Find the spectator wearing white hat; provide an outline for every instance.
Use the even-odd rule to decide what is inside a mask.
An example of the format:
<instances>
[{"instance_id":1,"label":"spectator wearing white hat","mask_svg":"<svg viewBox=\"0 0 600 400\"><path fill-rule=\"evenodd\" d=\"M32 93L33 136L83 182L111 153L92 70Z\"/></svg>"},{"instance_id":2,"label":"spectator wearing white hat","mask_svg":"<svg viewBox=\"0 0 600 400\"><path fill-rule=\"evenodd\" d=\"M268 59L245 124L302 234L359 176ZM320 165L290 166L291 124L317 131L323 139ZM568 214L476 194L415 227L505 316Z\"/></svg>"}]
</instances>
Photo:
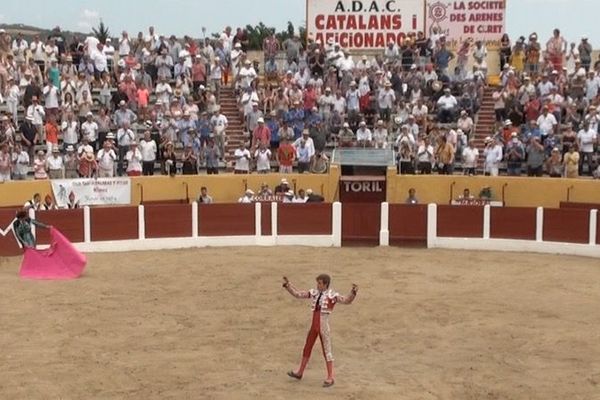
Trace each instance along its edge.
<instances>
[{"instance_id":1,"label":"spectator wearing white hat","mask_svg":"<svg viewBox=\"0 0 600 400\"><path fill-rule=\"evenodd\" d=\"M357 146L362 147L371 147L372 145L373 138L371 130L367 126L365 121L361 121L359 124L359 127L356 133Z\"/></svg>"},{"instance_id":2,"label":"spectator wearing white hat","mask_svg":"<svg viewBox=\"0 0 600 400\"><path fill-rule=\"evenodd\" d=\"M255 194L254 193L251 189L247 189L242 197L239 198L238 203L248 204L254 202L254 198Z\"/></svg>"},{"instance_id":3,"label":"spectator wearing white hat","mask_svg":"<svg viewBox=\"0 0 600 400\"><path fill-rule=\"evenodd\" d=\"M259 146L254 153L254 157L256 161L256 169L259 174L264 174L269 173L271 168L270 163L272 155L271 151L267 147L267 146L264 142L260 142Z\"/></svg>"},{"instance_id":4,"label":"spectator wearing white hat","mask_svg":"<svg viewBox=\"0 0 600 400\"><path fill-rule=\"evenodd\" d=\"M247 148L246 144L241 140L238 150L237 148L234 153L235 161L234 174L249 174L250 168L250 162L252 157L250 152Z\"/></svg>"},{"instance_id":5,"label":"spectator wearing white hat","mask_svg":"<svg viewBox=\"0 0 600 400\"><path fill-rule=\"evenodd\" d=\"M10 114L13 120L13 123L16 127L18 123L18 108L21 97L20 89L15 80L10 74L7 78L7 85L5 94L4 99L5 99L9 114Z\"/></svg>"},{"instance_id":6,"label":"spectator wearing white hat","mask_svg":"<svg viewBox=\"0 0 600 400\"><path fill-rule=\"evenodd\" d=\"M125 156L125 160L127 161L127 165L126 172L128 176L140 176L142 173L142 159L143 161L142 155L139 149L138 150L138 145L136 141L132 141L129 150Z\"/></svg>"},{"instance_id":7,"label":"spectator wearing white hat","mask_svg":"<svg viewBox=\"0 0 600 400\"><path fill-rule=\"evenodd\" d=\"M111 146L109 141L104 141L103 148L99 150L97 155L98 169L98 177L102 178L113 177L114 175L115 163L117 160L117 156Z\"/></svg>"},{"instance_id":8,"label":"spectator wearing white hat","mask_svg":"<svg viewBox=\"0 0 600 400\"><path fill-rule=\"evenodd\" d=\"M484 158L485 156L484 171L485 175L498 176L499 172L499 165L503 158L503 150L498 140L488 137L485 140Z\"/></svg>"},{"instance_id":9,"label":"spectator wearing white hat","mask_svg":"<svg viewBox=\"0 0 600 400\"><path fill-rule=\"evenodd\" d=\"M377 98L380 118L387 123L390 119L391 111L396 101L396 95L392 87L391 82L387 81L384 84L384 88L380 89Z\"/></svg>"},{"instance_id":10,"label":"spectator wearing white hat","mask_svg":"<svg viewBox=\"0 0 600 400\"><path fill-rule=\"evenodd\" d=\"M66 152L63 157L63 161L65 176L64 174L65 179L75 179L79 177L78 172L78 166L79 160L76 154L74 145L67 145L66 148Z\"/></svg>"},{"instance_id":11,"label":"spectator wearing white hat","mask_svg":"<svg viewBox=\"0 0 600 400\"><path fill-rule=\"evenodd\" d=\"M259 117L257 120L257 124L256 128L252 132L252 148L257 149L261 144L268 148L270 145L272 134L270 130L266 125L263 117Z\"/></svg>"},{"instance_id":12,"label":"spectator wearing white hat","mask_svg":"<svg viewBox=\"0 0 600 400\"><path fill-rule=\"evenodd\" d=\"M250 60L246 59L243 66L239 69L238 76L240 88L243 90L251 86L252 82L258 77L257 73L252 64ZM235 44L238 45L239 43Z\"/></svg>"},{"instance_id":13,"label":"spectator wearing white hat","mask_svg":"<svg viewBox=\"0 0 600 400\"><path fill-rule=\"evenodd\" d=\"M378 149L386 149L388 145L388 131L385 124L383 120L378 120L375 128L373 132L373 137L374 147Z\"/></svg>"},{"instance_id":14,"label":"spectator wearing white hat","mask_svg":"<svg viewBox=\"0 0 600 400\"><path fill-rule=\"evenodd\" d=\"M64 166L63 159L60 154L59 148L53 147L51 153L51 155L47 158L46 162L46 166L48 173L49 179L64 179L64 172L63 170Z\"/></svg>"},{"instance_id":15,"label":"spectator wearing white hat","mask_svg":"<svg viewBox=\"0 0 600 400\"><path fill-rule=\"evenodd\" d=\"M93 119L93 115L91 111L87 113L85 122L81 123L81 135L86 138L89 145L95 148L97 143L98 138L98 134L99 128L97 123Z\"/></svg>"}]
</instances>

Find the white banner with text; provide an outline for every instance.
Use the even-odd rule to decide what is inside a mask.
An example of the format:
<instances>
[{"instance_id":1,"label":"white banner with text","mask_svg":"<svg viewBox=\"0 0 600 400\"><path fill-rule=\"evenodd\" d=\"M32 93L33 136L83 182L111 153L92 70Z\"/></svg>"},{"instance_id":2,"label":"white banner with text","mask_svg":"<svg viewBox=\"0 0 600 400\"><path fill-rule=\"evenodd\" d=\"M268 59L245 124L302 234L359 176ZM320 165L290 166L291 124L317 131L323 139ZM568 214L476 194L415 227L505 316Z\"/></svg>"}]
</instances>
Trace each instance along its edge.
<instances>
[{"instance_id":1,"label":"white banner with text","mask_svg":"<svg viewBox=\"0 0 600 400\"><path fill-rule=\"evenodd\" d=\"M75 196L74 201L79 203L80 206L93 205L129 205L131 202L131 180L128 178L99 178L97 179L51 180L52 188L56 203L59 208L63 208L67 206L71 192Z\"/></svg>"},{"instance_id":2,"label":"white banner with text","mask_svg":"<svg viewBox=\"0 0 600 400\"><path fill-rule=\"evenodd\" d=\"M325 44L332 40L339 44L342 48L351 50L370 49L381 49L391 42L401 45L406 35L411 32L424 32L425 17L424 0L307 0L307 32L308 38Z\"/></svg>"}]
</instances>

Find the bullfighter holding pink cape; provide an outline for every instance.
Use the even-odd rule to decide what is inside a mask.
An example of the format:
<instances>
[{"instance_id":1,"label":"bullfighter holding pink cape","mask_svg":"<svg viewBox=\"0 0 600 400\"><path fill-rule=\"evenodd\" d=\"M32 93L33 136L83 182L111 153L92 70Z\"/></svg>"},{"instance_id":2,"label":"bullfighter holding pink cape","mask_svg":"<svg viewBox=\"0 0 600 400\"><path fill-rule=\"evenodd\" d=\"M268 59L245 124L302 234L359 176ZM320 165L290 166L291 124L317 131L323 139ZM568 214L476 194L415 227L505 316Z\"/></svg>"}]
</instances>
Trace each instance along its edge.
<instances>
[{"instance_id":1,"label":"bullfighter holding pink cape","mask_svg":"<svg viewBox=\"0 0 600 400\"><path fill-rule=\"evenodd\" d=\"M74 279L80 277L84 269L87 262L85 255L81 254L58 230L39 221L28 217L27 211L23 210L18 212L13 223L13 230L16 238L24 250L24 255L20 271L20 277L28 279L35 279L58 280ZM32 231L32 225L41 228L50 229L51 243L49 248L41 250L36 250L36 241Z\"/></svg>"}]
</instances>

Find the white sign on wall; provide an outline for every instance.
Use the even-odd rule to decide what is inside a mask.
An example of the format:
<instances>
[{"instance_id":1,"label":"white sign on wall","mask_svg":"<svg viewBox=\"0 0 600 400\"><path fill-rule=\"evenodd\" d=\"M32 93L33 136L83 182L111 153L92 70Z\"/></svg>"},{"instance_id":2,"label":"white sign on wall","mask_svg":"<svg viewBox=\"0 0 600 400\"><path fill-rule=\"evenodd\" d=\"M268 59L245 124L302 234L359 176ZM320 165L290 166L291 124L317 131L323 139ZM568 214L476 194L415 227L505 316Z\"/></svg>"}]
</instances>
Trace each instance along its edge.
<instances>
[{"instance_id":1,"label":"white sign on wall","mask_svg":"<svg viewBox=\"0 0 600 400\"><path fill-rule=\"evenodd\" d=\"M131 202L131 180L128 178L99 178L97 179L51 180L54 197L59 208L63 208L67 205L70 193L73 192L75 196L75 201L78 201L80 206L91 205L129 205Z\"/></svg>"},{"instance_id":2,"label":"white sign on wall","mask_svg":"<svg viewBox=\"0 0 600 400\"><path fill-rule=\"evenodd\" d=\"M370 49L382 49L390 42L401 45L407 33L425 31L425 7L424 0L307 0L307 32L308 38L326 44L331 39L340 44L342 48L351 50Z\"/></svg>"}]
</instances>

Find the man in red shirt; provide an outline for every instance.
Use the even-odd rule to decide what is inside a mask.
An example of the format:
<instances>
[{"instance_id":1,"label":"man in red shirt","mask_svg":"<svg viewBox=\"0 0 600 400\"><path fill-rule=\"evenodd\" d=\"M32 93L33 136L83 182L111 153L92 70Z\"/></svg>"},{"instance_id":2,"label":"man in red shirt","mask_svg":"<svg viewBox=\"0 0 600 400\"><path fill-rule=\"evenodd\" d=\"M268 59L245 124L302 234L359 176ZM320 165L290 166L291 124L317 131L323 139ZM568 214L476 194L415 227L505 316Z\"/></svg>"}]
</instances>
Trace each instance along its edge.
<instances>
[{"instance_id":1,"label":"man in red shirt","mask_svg":"<svg viewBox=\"0 0 600 400\"><path fill-rule=\"evenodd\" d=\"M266 126L262 117L257 120L258 125L253 132L253 142L252 144L253 150L259 147L259 144L264 143L268 149L270 147L271 137L271 133L270 129Z\"/></svg>"},{"instance_id":2,"label":"man in red shirt","mask_svg":"<svg viewBox=\"0 0 600 400\"><path fill-rule=\"evenodd\" d=\"M282 138L276 155L277 160L279 164L279 172L283 174L288 174L293 172L293 163L295 159L296 155L296 150L294 146L290 144L288 138Z\"/></svg>"},{"instance_id":3,"label":"man in red shirt","mask_svg":"<svg viewBox=\"0 0 600 400\"><path fill-rule=\"evenodd\" d=\"M199 88L201 85L206 86L206 68L204 62L202 62L202 56L196 54L192 68L192 80L193 84L194 92L197 93Z\"/></svg>"},{"instance_id":4,"label":"man in red shirt","mask_svg":"<svg viewBox=\"0 0 600 400\"><path fill-rule=\"evenodd\" d=\"M58 148L58 140L59 130L58 126L56 122L56 116L53 114L49 114L47 123L45 125L45 131L47 147L47 153L51 153L53 148Z\"/></svg>"}]
</instances>

